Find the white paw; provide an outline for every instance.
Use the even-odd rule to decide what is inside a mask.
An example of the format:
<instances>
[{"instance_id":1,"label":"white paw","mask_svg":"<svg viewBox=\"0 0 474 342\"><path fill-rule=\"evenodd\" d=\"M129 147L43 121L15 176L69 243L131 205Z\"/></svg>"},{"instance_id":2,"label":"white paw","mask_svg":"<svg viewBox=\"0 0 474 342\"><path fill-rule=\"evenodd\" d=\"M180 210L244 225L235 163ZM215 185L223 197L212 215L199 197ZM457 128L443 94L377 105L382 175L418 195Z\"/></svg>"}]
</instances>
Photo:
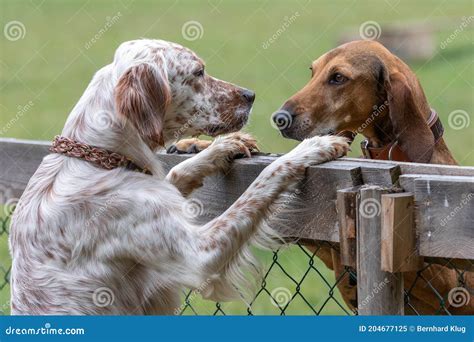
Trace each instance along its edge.
<instances>
[{"instance_id":1,"label":"white paw","mask_svg":"<svg viewBox=\"0 0 474 342\"><path fill-rule=\"evenodd\" d=\"M218 150L225 158L232 159L239 155L246 155L247 157L251 157L251 151L258 151L257 143L255 139L249 134L241 132L236 132L217 138L210 147Z\"/></svg>"},{"instance_id":2,"label":"white paw","mask_svg":"<svg viewBox=\"0 0 474 342\"><path fill-rule=\"evenodd\" d=\"M318 136L304 140L290 152L284 158L301 164L307 167L308 166L330 161L345 155L349 150L349 142L347 138L336 136Z\"/></svg>"}]
</instances>

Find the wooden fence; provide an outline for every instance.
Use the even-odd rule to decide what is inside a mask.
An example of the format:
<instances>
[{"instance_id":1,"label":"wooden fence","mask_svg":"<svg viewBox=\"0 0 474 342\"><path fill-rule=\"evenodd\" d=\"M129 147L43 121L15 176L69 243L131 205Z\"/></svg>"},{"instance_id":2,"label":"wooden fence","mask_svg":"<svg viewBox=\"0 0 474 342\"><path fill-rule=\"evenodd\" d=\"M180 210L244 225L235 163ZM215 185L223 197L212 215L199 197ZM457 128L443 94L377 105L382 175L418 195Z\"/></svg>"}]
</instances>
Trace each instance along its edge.
<instances>
[{"instance_id":1,"label":"wooden fence","mask_svg":"<svg viewBox=\"0 0 474 342\"><path fill-rule=\"evenodd\" d=\"M342 265L354 267L357 271L357 288L359 301L371 295L374 285L386 280L388 286L381 287L374 298L361 306L359 302L359 314L369 315L386 314L404 315L403 272L419 270L425 262L447 265L446 258L451 266L466 271L474 271L474 167L449 166L343 158L339 160L309 168L303 185L297 193L295 200L286 204L291 207L298 203L300 210L283 210L280 219L293 223L280 228L282 235L316 245L322 241L330 242L339 246ZM263 155L247 159L236 160L233 168L226 176L218 175L206 179L205 185L192 196L206 204L206 214L198 219L205 222L224 212L245 190L264 168L277 158ZM30 178L48 151L49 142L0 139L0 187L3 191L3 201L20 196ZM158 154L159 158L168 169L190 156Z\"/></svg>"}]
</instances>

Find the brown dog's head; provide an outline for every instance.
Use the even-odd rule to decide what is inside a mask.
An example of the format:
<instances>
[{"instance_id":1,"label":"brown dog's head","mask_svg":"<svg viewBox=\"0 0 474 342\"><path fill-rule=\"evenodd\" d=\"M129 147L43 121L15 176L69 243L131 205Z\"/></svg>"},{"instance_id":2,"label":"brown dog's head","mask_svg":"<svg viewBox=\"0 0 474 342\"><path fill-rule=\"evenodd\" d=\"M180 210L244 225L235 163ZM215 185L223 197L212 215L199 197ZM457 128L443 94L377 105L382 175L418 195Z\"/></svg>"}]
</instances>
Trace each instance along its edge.
<instances>
[{"instance_id":1,"label":"brown dog's head","mask_svg":"<svg viewBox=\"0 0 474 342\"><path fill-rule=\"evenodd\" d=\"M273 114L273 119L281 131L283 136L298 140L317 135L336 134L347 130L365 135L375 146L397 139L401 147L411 160L422 162L429 160L434 142L434 137L425 120L425 116L429 115L430 109L422 89L416 77L409 67L379 43L372 41L355 41L340 46L328 52L313 62L310 69L312 75L309 83L284 103L280 110ZM426 146L431 146L431 150L427 151Z\"/></svg>"}]
</instances>

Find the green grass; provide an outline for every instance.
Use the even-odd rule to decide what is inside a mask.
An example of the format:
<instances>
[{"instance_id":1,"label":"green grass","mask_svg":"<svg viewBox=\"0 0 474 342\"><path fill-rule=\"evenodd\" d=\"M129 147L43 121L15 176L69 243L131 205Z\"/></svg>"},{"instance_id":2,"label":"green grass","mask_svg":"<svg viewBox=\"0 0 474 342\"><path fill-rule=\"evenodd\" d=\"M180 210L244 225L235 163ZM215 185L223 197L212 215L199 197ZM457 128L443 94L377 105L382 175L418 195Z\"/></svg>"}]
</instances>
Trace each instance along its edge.
<instances>
[{"instance_id":1,"label":"green grass","mask_svg":"<svg viewBox=\"0 0 474 342\"><path fill-rule=\"evenodd\" d=\"M22 22L26 29L25 38L11 42L2 35L0 43L0 129L9 126L2 136L28 139L49 140L60 132L67 116L87 85L95 71L112 60L114 50L123 41L142 37L159 38L178 42L194 50L206 61L208 72L215 76L255 90L258 97L247 129L258 138L262 150L270 152L286 152L296 143L284 139L270 126L269 119L272 112L308 81L310 61L337 45L339 33L351 28L356 32L363 21L375 20L381 25L388 24L419 21L441 28L436 37L439 44L458 28L463 18L473 14L472 1L407 1L280 1L190 1L82 1L0 0L0 15L2 27L13 19ZM430 61L411 65L418 75L431 104L440 114L446 129L445 137L455 156L462 165L474 165L473 141L474 123L462 130L452 130L447 123L448 113L461 108L471 115L474 104L472 81L474 76L472 43L473 29L466 29L444 50L440 49ZM186 41L181 34L183 23L194 19L201 23L204 29L202 38L195 41ZM84 46L104 25L107 17L112 17L120 12L122 17L88 50ZM283 254L290 262L288 266L295 274L305 268L307 260L293 250ZM282 25L285 17L289 17L297 11L298 17L278 39L265 50L262 46ZM315 305L328 290L315 279L304 284L312 285L311 295ZM5 235L0 236L0 265L8 265ZM265 313L276 312L267 298L259 302L256 312ZM292 287L291 283L276 275L270 286ZM290 310L293 313L307 313L304 305L300 303ZM8 299L7 288L0 291L0 305ZM30 102L34 105L21 116L18 111ZM328 306L326 313L341 313L336 307ZM212 304L201 303L205 310L212 311ZM356 156L361 153L355 148L352 155ZM230 309L239 304L226 304Z\"/></svg>"}]
</instances>

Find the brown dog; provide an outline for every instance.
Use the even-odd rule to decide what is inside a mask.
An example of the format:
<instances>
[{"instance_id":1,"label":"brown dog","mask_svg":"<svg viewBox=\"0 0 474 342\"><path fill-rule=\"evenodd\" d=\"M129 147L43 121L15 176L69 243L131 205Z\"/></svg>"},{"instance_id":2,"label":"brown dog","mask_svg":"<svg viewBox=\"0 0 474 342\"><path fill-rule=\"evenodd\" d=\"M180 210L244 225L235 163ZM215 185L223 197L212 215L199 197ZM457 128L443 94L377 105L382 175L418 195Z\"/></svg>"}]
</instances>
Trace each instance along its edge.
<instances>
[{"instance_id":1,"label":"brown dog","mask_svg":"<svg viewBox=\"0 0 474 342\"><path fill-rule=\"evenodd\" d=\"M338 134L347 131L363 134L366 138L366 150L364 154L375 159L390 159L424 163L457 164L442 137L442 127L436 114L431 110L418 79L408 66L379 43L372 41L354 41L335 48L314 61L311 66L312 76L309 82L299 91L284 103L280 110L274 114L273 119L285 137L300 140L317 135ZM430 288L428 282L418 279L411 292L410 303L419 314L434 314L439 308L440 299ZM447 297L450 290L459 285L456 271L437 265L432 265L423 271L423 277L430 282L447 303ZM338 279L345 269L340 263L339 253L329 248L319 248L316 253L328 267L334 270ZM356 286L346 277L339 285L343 298L352 309L357 305ZM449 312L459 314L474 314L474 301L472 297L468 304L458 308L450 307ZM416 278L416 272L404 273L405 287L410 289ZM472 273L465 272L464 276L467 287L474 288L474 279ZM415 312L407 308L406 313Z\"/></svg>"}]
</instances>

